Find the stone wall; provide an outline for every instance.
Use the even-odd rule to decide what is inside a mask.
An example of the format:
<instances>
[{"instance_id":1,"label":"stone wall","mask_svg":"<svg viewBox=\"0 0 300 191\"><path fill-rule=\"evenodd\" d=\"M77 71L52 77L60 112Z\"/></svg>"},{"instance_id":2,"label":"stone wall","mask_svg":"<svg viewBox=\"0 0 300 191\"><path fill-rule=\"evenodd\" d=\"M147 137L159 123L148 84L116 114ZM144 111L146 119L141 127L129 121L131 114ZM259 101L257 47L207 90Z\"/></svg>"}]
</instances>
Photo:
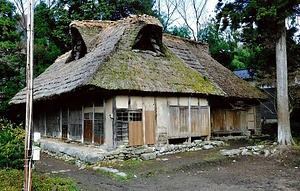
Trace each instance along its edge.
<instances>
[{"instance_id":1,"label":"stone wall","mask_svg":"<svg viewBox=\"0 0 300 191\"><path fill-rule=\"evenodd\" d=\"M75 143L63 143L59 141L55 141L50 139L45 140L41 139L39 143L41 150L46 153L67 161L76 161L76 164L79 166L83 164L96 164L102 161L122 161L135 158L139 158L143 160L147 160L154 159L158 156L177 153L204 150L212 149L219 146L223 146L226 144L222 141L208 141L196 140L191 143L186 143L173 145L173 144L168 145L148 146L147 145L143 146L134 147L126 146L121 146L116 149L112 149L106 148L103 145L98 147L96 146L86 145Z\"/></svg>"}]
</instances>

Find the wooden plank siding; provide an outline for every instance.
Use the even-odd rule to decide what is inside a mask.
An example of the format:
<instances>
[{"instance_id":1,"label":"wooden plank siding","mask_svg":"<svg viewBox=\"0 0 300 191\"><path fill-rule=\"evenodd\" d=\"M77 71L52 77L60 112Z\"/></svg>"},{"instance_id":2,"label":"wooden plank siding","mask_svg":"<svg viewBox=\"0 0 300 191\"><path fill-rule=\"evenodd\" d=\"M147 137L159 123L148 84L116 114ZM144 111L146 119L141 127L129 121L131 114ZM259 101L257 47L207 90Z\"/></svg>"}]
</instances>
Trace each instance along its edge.
<instances>
[{"instance_id":1,"label":"wooden plank siding","mask_svg":"<svg viewBox=\"0 0 300 191\"><path fill-rule=\"evenodd\" d=\"M247 128L247 123L245 119L246 119L247 111L237 110L216 109L215 109L212 112L211 118L212 120L212 131L240 131L245 130L246 126Z\"/></svg>"},{"instance_id":2,"label":"wooden plank siding","mask_svg":"<svg viewBox=\"0 0 300 191\"><path fill-rule=\"evenodd\" d=\"M170 123L171 125L168 132L168 136L171 137L184 137L188 136L188 115L188 108L186 107L174 106L170 106Z\"/></svg>"},{"instance_id":3,"label":"wooden plank siding","mask_svg":"<svg viewBox=\"0 0 300 191\"><path fill-rule=\"evenodd\" d=\"M199 107L201 106L193 106L189 108L188 106L170 106L170 124L171 124L168 132L168 136L171 138L190 137L205 136L209 136L210 134L210 114L209 107L205 106ZM189 111L190 108L190 113Z\"/></svg>"},{"instance_id":4,"label":"wooden plank siding","mask_svg":"<svg viewBox=\"0 0 300 191\"><path fill-rule=\"evenodd\" d=\"M93 139L93 120L84 120L84 140L85 142L89 142L92 143Z\"/></svg>"},{"instance_id":5,"label":"wooden plank siding","mask_svg":"<svg viewBox=\"0 0 300 191\"><path fill-rule=\"evenodd\" d=\"M155 144L156 142L156 126L155 111L145 111L145 144Z\"/></svg>"},{"instance_id":6,"label":"wooden plank siding","mask_svg":"<svg viewBox=\"0 0 300 191\"><path fill-rule=\"evenodd\" d=\"M130 146L143 145L144 143L144 137L143 126L143 122L141 121L130 121L129 124L129 144Z\"/></svg>"}]
</instances>

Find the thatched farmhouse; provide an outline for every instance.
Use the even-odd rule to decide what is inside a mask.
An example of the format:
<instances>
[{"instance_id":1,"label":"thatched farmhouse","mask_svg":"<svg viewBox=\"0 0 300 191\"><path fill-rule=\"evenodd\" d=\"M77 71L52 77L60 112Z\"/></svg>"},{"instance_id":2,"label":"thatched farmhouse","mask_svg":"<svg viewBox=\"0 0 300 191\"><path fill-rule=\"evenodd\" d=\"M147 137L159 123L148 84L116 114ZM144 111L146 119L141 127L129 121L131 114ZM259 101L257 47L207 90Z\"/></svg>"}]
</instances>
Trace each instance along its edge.
<instances>
[{"instance_id":1,"label":"thatched farmhouse","mask_svg":"<svg viewBox=\"0 0 300 191\"><path fill-rule=\"evenodd\" d=\"M39 131L43 136L94 144L105 144L111 147L116 147L123 144L128 145L161 144L189 141L202 138L209 138L212 132L238 132L249 131L258 132L260 127L260 119L256 109L259 104L258 99L265 98L264 94L241 79L220 64L211 57L208 50L209 45L161 33L162 27L158 19L145 15L140 16L132 16L119 21L74 21L71 25L72 43L73 49L60 57L43 73L34 80L34 131ZM26 100L26 92L24 88L9 102L14 105L24 104Z\"/></svg>"}]
</instances>

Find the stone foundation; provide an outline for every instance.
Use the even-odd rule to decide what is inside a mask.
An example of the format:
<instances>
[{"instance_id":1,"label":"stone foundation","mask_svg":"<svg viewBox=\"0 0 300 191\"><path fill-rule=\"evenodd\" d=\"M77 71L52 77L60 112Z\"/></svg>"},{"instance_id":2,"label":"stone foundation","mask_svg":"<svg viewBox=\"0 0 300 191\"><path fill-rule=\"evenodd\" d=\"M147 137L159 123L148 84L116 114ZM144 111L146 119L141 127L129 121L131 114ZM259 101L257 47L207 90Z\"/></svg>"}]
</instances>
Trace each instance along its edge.
<instances>
[{"instance_id":1,"label":"stone foundation","mask_svg":"<svg viewBox=\"0 0 300 191\"><path fill-rule=\"evenodd\" d=\"M58 158L68 161L77 161L78 166L85 163L90 164L96 164L102 161L122 161L135 158L139 158L143 160L149 160L154 159L158 156L177 153L203 150L212 149L219 146L223 146L226 144L222 141L208 141L196 140L191 143L186 143L173 145L173 144L168 145L144 146L133 147L127 146L122 145L116 149L105 148L105 146L98 146L84 145L76 143L64 143L57 140L47 139L42 139L38 142L42 151L48 154L53 155Z\"/></svg>"}]
</instances>

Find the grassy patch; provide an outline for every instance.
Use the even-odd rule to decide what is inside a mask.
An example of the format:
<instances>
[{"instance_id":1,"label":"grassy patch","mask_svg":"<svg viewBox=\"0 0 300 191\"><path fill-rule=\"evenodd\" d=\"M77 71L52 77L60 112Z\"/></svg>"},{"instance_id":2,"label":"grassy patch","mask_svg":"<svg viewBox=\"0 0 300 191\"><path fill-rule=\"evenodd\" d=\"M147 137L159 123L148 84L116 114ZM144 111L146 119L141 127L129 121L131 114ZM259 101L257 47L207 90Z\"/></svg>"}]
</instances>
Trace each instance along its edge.
<instances>
[{"instance_id":1,"label":"grassy patch","mask_svg":"<svg viewBox=\"0 0 300 191\"><path fill-rule=\"evenodd\" d=\"M75 185L74 181L70 179L65 179L56 177L52 177L49 175L45 175L37 174L33 172L32 189L34 191L56 190L57 191L75 191L79 190ZM13 170L0 170L0 190L9 191L19 191L23 189L24 172L21 170L11 169Z\"/></svg>"}]
</instances>

